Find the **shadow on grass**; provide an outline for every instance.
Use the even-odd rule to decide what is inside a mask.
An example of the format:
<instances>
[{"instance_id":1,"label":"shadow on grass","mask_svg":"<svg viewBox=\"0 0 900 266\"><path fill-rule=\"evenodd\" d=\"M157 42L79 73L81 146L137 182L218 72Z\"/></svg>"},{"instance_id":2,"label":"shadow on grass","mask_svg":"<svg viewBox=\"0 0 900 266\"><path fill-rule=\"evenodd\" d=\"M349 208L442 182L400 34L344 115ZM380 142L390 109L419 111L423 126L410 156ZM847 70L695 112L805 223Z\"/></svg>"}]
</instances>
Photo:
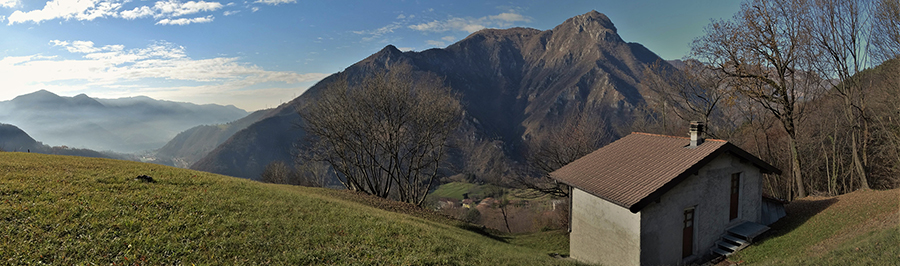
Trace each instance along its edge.
<instances>
[{"instance_id":1,"label":"shadow on grass","mask_svg":"<svg viewBox=\"0 0 900 266\"><path fill-rule=\"evenodd\" d=\"M502 236L492 233L492 229L488 229L482 226L472 224L464 223L466 224L461 224L457 226L458 228L470 231L495 240L505 243L509 243L508 241L509 237Z\"/></svg>"},{"instance_id":2,"label":"shadow on grass","mask_svg":"<svg viewBox=\"0 0 900 266\"><path fill-rule=\"evenodd\" d=\"M811 200L798 200L785 205L786 216L769 226L771 229L761 236L759 243L764 242L772 238L781 236L787 234L808 221L812 217L826 209L830 206L838 202L838 198L829 198L831 199Z\"/></svg>"}]
</instances>

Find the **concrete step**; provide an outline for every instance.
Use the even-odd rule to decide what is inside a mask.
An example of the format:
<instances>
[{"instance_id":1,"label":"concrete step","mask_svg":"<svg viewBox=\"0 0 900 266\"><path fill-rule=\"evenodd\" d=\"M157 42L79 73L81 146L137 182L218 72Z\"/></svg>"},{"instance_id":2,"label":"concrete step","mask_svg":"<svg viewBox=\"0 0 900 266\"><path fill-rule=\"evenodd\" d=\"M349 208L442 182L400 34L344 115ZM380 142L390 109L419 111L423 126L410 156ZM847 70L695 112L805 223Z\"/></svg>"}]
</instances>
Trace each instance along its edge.
<instances>
[{"instance_id":1,"label":"concrete step","mask_svg":"<svg viewBox=\"0 0 900 266\"><path fill-rule=\"evenodd\" d=\"M725 235L723 238L723 239L731 242L743 247L750 244L749 241L730 235Z\"/></svg>"},{"instance_id":2,"label":"concrete step","mask_svg":"<svg viewBox=\"0 0 900 266\"><path fill-rule=\"evenodd\" d=\"M726 230L729 233L751 241L756 237L770 229L770 228L764 225L759 224L751 222L744 222Z\"/></svg>"},{"instance_id":3,"label":"concrete step","mask_svg":"<svg viewBox=\"0 0 900 266\"><path fill-rule=\"evenodd\" d=\"M729 251L728 251L718 248L720 247L717 247L713 248L712 252L719 255L727 257L734 253Z\"/></svg>"},{"instance_id":4,"label":"concrete step","mask_svg":"<svg viewBox=\"0 0 900 266\"><path fill-rule=\"evenodd\" d=\"M736 245L727 241L718 241L715 243L719 246L718 247L724 250L733 252L738 251L741 247L738 245Z\"/></svg>"}]
</instances>

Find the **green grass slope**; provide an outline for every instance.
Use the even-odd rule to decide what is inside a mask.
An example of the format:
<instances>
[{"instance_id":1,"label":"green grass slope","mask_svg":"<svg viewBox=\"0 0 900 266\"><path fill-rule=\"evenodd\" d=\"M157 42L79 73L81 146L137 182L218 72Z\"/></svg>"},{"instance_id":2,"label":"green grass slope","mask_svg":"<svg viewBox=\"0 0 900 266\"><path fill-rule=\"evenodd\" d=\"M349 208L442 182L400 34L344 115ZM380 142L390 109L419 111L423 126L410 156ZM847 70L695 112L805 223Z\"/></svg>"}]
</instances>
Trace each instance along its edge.
<instances>
[{"instance_id":1,"label":"green grass slope","mask_svg":"<svg viewBox=\"0 0 900 266\"><path fill-rule=\"evenodd\" d=\"M142 264L147 265L170 264L284 264L297 265L320 264L455 265L539 265L572 263L548 257L547 251L558 247L543 249L530 238L559 240L564 234L521 237L484 235L460 228L465 226L410 209L393 212L384 210L398 206L339 191L267 184L236 178L152 164L102 159L18 153L0 153L0 264ZM133 179L139 175L151 175L157 183L145 183ZM382 208L372 207L378 204L388 205Z\"/></svg>"},{"instance_id":2,"label":"green grass slope","mask_svg":"<svg viewBox=\"0 0 900 266\"><path fill-rule=\"evenodd\" d=\"M749 265L898 265L900 261L900 197L900 189L879 191L873 190L856 192L834 197L810 197L795 201L785 206L788 216L772 225L772 235L731 257L728 261Z\"/></svg>"}]
</instances>

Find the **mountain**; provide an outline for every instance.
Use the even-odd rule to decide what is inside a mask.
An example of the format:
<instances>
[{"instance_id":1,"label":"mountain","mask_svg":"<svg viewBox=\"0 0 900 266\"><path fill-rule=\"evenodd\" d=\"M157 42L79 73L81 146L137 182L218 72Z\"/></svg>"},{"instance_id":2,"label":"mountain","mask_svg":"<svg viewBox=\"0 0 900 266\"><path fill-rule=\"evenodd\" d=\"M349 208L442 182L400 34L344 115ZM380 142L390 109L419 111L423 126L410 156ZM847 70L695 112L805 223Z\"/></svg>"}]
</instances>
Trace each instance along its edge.
<instances>
[{"instance_id":1,"label":"mountain","mask_svg":"<svg viewBox=\"0 0 900 266\"><path fill-rule=\"evenodd\" d=\"M157 163L187 168L202 158L237 132L251 125L268 113L272 109L266 109L253 112L249 115L235 121L224 124L210 125L202 125L191 128L178 134L164 146L155 152L155 158Z\"/></svg>"},{"instance_id":2,"label":"mountain","mask_svg":"<svg viewBox=\"0 0 900 266\"><path fill-rule=\"evenodd\" d=\"M342 71L352 80L393 64L408 63L416 70L431 72L443 77L448 86L462 95L467 124L482 138L503 140L504 148L512 157L520 156L522 141L557 125L564 117L580 115L603 121L609 125L608 131L614 136L629 123L636 106L644 105L643 73L647 66L658 61L669 67L667 63L640 44L624 42L618 34L616 28L606 15L592 11L567 20L553 29L543 31L528 28L486 29L474 33L462 40L443 49L431 49L420 52L402 52L391 45ZM316 99L318 92L336 79L337 73L319 82L298 98L273 110L267 117L239 132L194 165L194 169L248 178L256 178L266 164L275 160L290 161L295 151L292 145L303 138L304 132L295 126L300 121L296 109Z\"/></svg>"},{"instance_id":3,"label":"mountain","mask_svg":"<svg viewBox=\"0 0 900 266\"><path fill-rule=\"evenodd\" d=\"M0 122L15 124L36 138L54 146L65 145L74 147L121 152L132 152L155 149L162 146L180 132L198 125L224 123L246 116L247 112L233 106L207 105L156 100L148 97L136 97L116 99L96 99L83 94L72 97L62 97L44 89L36 92L19 96L11 100L0 102Z\"/></svg>"}]
</instances>

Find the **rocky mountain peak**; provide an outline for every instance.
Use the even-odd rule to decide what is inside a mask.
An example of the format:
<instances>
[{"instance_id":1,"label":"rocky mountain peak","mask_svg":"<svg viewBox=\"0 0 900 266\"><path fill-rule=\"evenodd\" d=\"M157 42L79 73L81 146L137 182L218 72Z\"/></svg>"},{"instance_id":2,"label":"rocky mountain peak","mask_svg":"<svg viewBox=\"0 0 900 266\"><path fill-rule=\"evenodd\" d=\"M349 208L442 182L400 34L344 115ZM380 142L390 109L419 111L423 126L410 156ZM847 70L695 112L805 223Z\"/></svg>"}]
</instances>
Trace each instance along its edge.
<instances>
[{"instance_id":1,"label":"rocky mountain peak","mask_svg":"<svg viewBox=\"0 0 900 266\"><path fill-rule=\"evenodd\" d=\"M385 66L390 65L397 62L398 60L402 60L404 53L394 46L389 44L377 53L371 55L367 58L363 60L379 66Z\"/></svg>"},{"instance_id":2,"label":"rocky mountain peak","mask_svg":"<svg viewBox=\"0 0 900 266\"><path fill-rule=\"evenodd\" d=\"M592 11L587 13L573 17L567 20L553 29L554 35L568 39L574 38L582 40L582 42L587 42L600 41L606 43L625 43L617 33L617 29L609 18L605 15L596 11Z\"/></svg>"},{"instance_id":3,"label":"rocky mountain peak","mask_svg":"<svg viewBox=\"0 0 900 266\"><path fill-rule=\"evenodd\" d=\"M580 15L574 17L567 20L563 25L567 25L568 24L588 31L601 30L608 30L617 33L617 30L612 21L605 15L592 9L590 12Z\"/></svg>"}]
</instances>

